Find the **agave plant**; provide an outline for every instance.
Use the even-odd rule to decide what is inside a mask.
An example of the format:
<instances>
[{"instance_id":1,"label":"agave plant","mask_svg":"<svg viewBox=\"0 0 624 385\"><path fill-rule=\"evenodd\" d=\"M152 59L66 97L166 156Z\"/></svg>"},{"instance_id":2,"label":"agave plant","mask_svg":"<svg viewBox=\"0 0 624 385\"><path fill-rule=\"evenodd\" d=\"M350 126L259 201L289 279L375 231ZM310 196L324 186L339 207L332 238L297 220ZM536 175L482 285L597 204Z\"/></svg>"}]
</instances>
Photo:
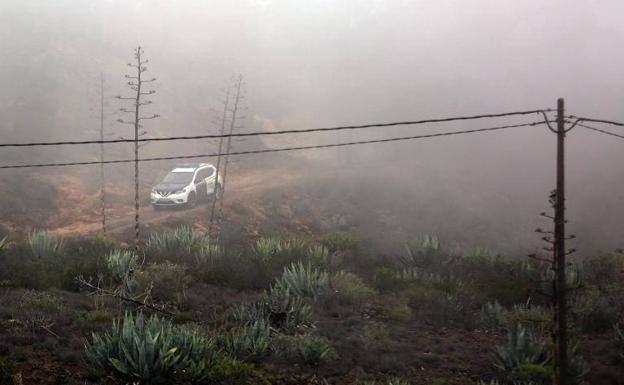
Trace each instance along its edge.
<instances>
[{"instance_id":1,"label":"agave plant","mask_svg":"<svg viewBox=\"0 0 624 385\"><path fill-rule=\"evenodd\" d=\"M204 252L215 252L213 243L209 237L194 231L189 225L182 225L171 232L157 233L150 235L147 244L148 251L157 255L164 256L171 258L195 258L204 259L200 254Z\"/></svg>"},{"instance_id":2,"label":"agave plant","mask_svg":"<svg viewBox=\"0 0 624 385\"><path fill-rule=\"evenodd\" d=\"M506 313L506 309L498 303L498 301L493 302L488 302L482 306L480 315L481 321L486 328L490 329L494 329L502 327L507 324Z\"/></svg>"},{"instance_id":3,"label":"agave plant","mask_svg":"<svg viewBox=\"0 0 624 385\"><path fill-rule=\"evenodd\" d=\"M264 311L265 316L274 328L286 333L295 333L302 329L313 325L312 318L312 309L301 297L288 290L280 290L274 287L265 295L261 301Z\"/></svg>"},{"instance_id":4,"label":"agave plant","mask_svg":"<svg viewBox=\"0 0 624 385\"><path fill-rule=\"evenodd\" d=\"M117 249L110 252L107 258L107 264L115 282L125 293L135 293L139 286L135 276L137 268L138 258L133 252L126 250L119 250Z\"/></svg>"},{"instance_id":5,"label":"agave plant","mask_svg":"<svg viewBox=\"0 0 624 385\"><path fill-rule=\"evenodd\" d=\"M308 334L295 336L294 342L297 350L302 360L307 364L311 366L318 366L323 361L336 357L336 354L328 339L323 337L315 336Z\"/></svg>"},{"instance_id":6,"label":"agave plant","mask_svg":"<svg viewBox=\"0 0 624 385\"><path fill-rule=\"evenodd\" d=\"M270 350L271 338L271 332L269 323L262 319L258 319L240 328L234 329L222 335L216 337L216 343L219 348L233 357L246 361L256 362L260 360L268 354Z\"/></svg>"},{"instance_id":7,"label":"agave plant","mask_svg":"<svg viewBox=\"0 0 624 385\"><path fill-rule=\"evenodd\" d=\"M284 269L282 276L274 285L272 289L281 292L289 291L302 297L309 297L315 300L328 289L329 280L327 272L313 268L311 264L305 264L301 262L297 262L292 264Z\"/></svg>"},{"instance_id":8,"label":"agave plant","mask_svg":"<svg viewBox=\"0 0 624 385\"><path fill-rule=\"evenodd\" d=\"M147 318L141 313L134 317L131 313L126 313L122 321L114 320L112 329L102 335L93 332L90 342L85 345L85 353L87 361L96 367L111 373L121 379L143 383L147 383L169 379L177 370L181 370L198 361L212 351L211 342L194 330L174 327L167 321L154 316Z\"/></svg>"},{"instance_id":9,"label":"agave plant","mask_svg":"<svg viewBox=\"0 0 624 385\"><path fill-rule=\"evenodd\" d=\"M44 230L40 231L34 231L28 235L28 242L33 256L37 258L48 258L62 253L64 249L64 240Z\"/></svg>"},{"instance_id":10,"label":"agave plant","mask_svg":"<svg viewBox=\"0 0 624 385\"><path fill-rule=\"evenodd\" d=\"M0 252L3 251L8 245L7 238L6 236L1 239L0 240Z\"/></svg>"},{"instance_id":11,"label":"agave plant","mask_svg":"<svg viewBox=\"0 0 624 385\"><path fill-rule=\"evenodd\" d=\"M220 258L224 256L224 251L222 247L218 244L210 239L206 237L199 245L197 252L194 254L195 262L199 265L204 265L212 263Z\"/></svg>"},{"instance_id":12,"label":"agave plant","mask_svg":"<svg viewBox=\"0 0 624 385\"><path fill-rule=\"evenodd\" d=\"M259 302L245 302L238 304L233 305L229 310L231 319L236 322L245 324L258 320L267 318L267 314L266 309L263 302L261 301Z\"/></svg>"},{"instance_id":13,"label":"agave plant","mask_svg":"<svg viewBox=\"0 0 624 385\"><path fill-rule=\"evenodd\" d=\"M276 269L280 269L284 266L295 261L303 259L307 253L307 246L305 242L299 239L283 240L276 238L264 238L257 241L253 248L252 258L265 269L272 271Z\"/></svg>"},{"instance_id":14,"label":"agave plant","mask_svg":"<svg viewBox=\"0 0 624 385\"><path fill-rule=\"evenodd\" d=\"M508 330L506 345L496 347L494 366L503 373L512 373L514 369L526 364L537 365L543 366L548 364L549 358L545 345L541 342L526 328L520 324L516 324Z\"/></svg>"}]
</instances>

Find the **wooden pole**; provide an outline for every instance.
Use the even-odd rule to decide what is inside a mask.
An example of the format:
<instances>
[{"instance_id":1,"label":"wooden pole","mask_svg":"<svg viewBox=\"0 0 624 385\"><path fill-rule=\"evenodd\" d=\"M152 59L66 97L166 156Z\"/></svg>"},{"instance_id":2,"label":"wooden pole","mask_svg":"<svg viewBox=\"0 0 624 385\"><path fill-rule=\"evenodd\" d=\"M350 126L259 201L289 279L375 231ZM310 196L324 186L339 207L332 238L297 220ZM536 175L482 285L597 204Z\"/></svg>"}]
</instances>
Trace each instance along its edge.
<instances>
[{"instance_id":1,"label":"wooden pole","mask_svg":"<svg viewBox=\"0 0 624 385\"><path fill-rule=\"evenodd\" d=\"M554 223L554 240L553 255L555 263L554 306L554 331L553 384L558 385L568 385L567 334L566 303L566 256L567 252L565 246L565 138L564 99L559 97L557 105L557 138L556 171L556 193Z\"/></svg>"}]
</instances>

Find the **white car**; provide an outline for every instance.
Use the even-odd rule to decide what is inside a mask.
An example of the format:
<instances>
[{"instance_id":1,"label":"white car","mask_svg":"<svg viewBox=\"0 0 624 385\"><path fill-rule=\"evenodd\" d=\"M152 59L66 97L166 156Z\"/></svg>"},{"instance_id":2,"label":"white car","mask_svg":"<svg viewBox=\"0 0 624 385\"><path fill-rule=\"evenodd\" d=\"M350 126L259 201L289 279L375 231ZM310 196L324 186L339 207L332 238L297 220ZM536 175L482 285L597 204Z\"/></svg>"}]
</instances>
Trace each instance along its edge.
<instances>
[{"instance_id":1,"label":"white car","mask_svg":"<svg viewBox=\"0 0 624 385\"><path fill-rule=\"evenodd\" d=\"M216 167L211 164L205 163L198 164L183 164L178 166L166 175L161 182L152 189L151 194L151 204L156 209L169 206L182 206L193 207L197 202L210 200L210 198L215 199L220 196L222 182L221 174L216 182Z\"/></svg>"}]
</instances>

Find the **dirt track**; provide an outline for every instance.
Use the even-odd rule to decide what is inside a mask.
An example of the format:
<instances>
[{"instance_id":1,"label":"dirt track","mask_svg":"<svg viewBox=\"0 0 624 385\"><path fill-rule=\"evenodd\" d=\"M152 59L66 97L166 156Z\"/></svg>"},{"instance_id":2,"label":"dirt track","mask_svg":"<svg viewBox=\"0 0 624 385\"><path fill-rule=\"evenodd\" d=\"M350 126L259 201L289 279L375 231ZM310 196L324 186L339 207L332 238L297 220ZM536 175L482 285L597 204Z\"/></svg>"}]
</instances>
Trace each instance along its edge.
<instances>
[{"instance_id":1,"label":"dirt track","mask_svg":"<svg viewBox=\"0 0 624 385\"><path fill-rule=\"evenodd\" d=\"M286 188L293 185L302 178L301 174L288 169L275 168L233 175L226 186L225 201L226 205L232 202L251 199L272 190ZM169 209L158 211L149 206L140 208L141 223L143 226L156 224L171 218L201 217L203 215L209 215L210 204L202 203L191 209ZM50 229L54 233L65 237L74 236L83 236L101 232L101 219L96 215L90 215L92 220L79 222ZM134 207L124 207L120 214L109 217L107 223L108 231L112 234L122 234L132 229L134 225Z\"/></svg>"}]
</instances>

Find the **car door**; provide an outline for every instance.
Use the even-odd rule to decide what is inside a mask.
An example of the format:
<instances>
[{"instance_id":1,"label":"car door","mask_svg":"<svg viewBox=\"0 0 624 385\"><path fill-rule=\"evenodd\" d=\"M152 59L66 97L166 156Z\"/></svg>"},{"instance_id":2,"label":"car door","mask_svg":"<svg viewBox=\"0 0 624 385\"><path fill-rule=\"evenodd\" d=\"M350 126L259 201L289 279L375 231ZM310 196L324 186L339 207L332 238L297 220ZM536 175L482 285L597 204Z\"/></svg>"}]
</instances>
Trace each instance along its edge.
<instances>
[{"instance_id":1,"label":"car door","mask_svg":"<svg viewBox=\"0 0 624 385\"><path fill-rule=\"evenodd\" d=\"M214 191L215 187L215 179L216 175L214 167L211 166L206 169L206 179L208 195L212 195Z\"/></svg>"},{"instance_id":2,"label":"car door","mask_svg":"<svg viewBox=\"0 0 624 385\"><path fill-rule=\"evenodd\" d=\"M200 169L196 172L195 181L195 190L198 198L201 199L206 199L207 197L206 174L206 169L204 168L205 169Z\"/></svg>"}]
</instances>

